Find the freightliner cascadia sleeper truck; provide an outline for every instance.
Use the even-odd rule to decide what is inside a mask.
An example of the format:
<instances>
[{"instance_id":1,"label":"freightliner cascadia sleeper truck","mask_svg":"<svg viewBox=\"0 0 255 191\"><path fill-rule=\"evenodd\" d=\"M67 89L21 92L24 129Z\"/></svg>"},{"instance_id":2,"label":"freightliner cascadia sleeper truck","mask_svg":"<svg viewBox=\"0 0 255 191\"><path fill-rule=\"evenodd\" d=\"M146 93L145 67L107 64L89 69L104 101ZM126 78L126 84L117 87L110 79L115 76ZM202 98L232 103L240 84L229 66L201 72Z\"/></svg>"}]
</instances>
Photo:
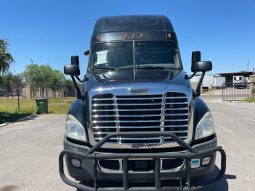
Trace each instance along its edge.
<instances>
[{"instance_id":1,"label":"freightliner cascadia sleeper truck","mask_svg":"<svg viewBox=\"0 0 255 191\"><path fill-rule=\"evenodd\" d=\"M65 65L64 70L65 74L70 75L76 89L77 98L72 104L68 112L65 127L64 148L59 157L59 170L61 178L64 182L80 191L109 190L123 191L130 190L193 190L203 188L218 181L224 176L226 165L226 156L224 150L217 145L217 141L212 114L207 106L200 96L201 83L206 72L212 70L212 63L208 61L201 61L201 53L197 51L192 52L191 70L194 75L188 76L183 69L176 34L170 21L166 16L158 15L134 16L125 16L103 17L96 22L91 40L90 47L84 54L90 57L85 78L80 78L79 60L78 56L71 56L71 64ZM201 181L206 175L211 175L215 169L215 163L216 153L220 154L221 163L219 172L214 178ZM202 72L201 78L196 89L192 89L190 79L198 72ZM65 166L68 173L72 179L68 178L65 174Z\"/></svg>"}]
</instances>

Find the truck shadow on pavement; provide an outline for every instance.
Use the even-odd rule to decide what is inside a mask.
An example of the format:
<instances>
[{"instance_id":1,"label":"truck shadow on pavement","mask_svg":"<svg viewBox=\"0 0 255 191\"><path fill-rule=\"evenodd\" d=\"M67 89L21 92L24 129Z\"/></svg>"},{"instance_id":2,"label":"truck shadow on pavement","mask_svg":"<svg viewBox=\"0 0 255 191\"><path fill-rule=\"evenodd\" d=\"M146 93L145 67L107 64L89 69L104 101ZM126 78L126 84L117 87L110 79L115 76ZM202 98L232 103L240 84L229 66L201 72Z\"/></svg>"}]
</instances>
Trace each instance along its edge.
<instances>
[{"instance_id":1,"label":"truck shadow on pavement","mask_svg":"<svg viewBox=\"0 0 255 191\"><path fill-rule=\"evenodd\" d=\"M28 113L17 113L13 112L15 113L7 112L0 112L0 124L7 123L17 122L22 121L30 120L35 118L36 116L31 113L27 112Z\"/></svg>"},{"instance_id":2,"label":"truck shadow on pavement","mask_svg":"<svg viewBox=\"0 0 255 191\"><path fill-rule=\"evenodd\" d=\"M5 185L7 186L0 187L0 191L13 191L18 190L18 186L14 185Z\"/></svg>"},{"instance_id":3,"label":"truck shadow on pavement","mask_svg":"<svg viewBox=\"0 0 255 191\"><path fill-rule=\"evenodd\" d=\"M236 179L236 175L225 174L223 178L217 183L214 184L203 190L204 191L213 191L217 190L222 191L228 191L229 189L227 180L232 179ZM213 173L209 176L204 179L211 179L215 177L219 174L220 171L218 167L216 167Z\"/></svg>"}]
</instances>

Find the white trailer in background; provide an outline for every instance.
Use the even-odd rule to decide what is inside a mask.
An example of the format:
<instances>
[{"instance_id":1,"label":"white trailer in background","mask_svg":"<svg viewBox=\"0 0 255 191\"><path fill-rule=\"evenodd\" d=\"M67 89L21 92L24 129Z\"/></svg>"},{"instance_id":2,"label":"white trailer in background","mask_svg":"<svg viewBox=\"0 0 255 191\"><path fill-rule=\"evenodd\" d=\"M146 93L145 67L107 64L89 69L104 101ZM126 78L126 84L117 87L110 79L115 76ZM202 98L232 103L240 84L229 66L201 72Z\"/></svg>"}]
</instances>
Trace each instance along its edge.
<instances>
[{"instance_id":1,"label":"white trailer in background","mask_svg":"<svg viewBox=\"0 0 255 191\"><path fill-rule=\"evenodd\" d=\"M212 74L208 74L206 75L205 76L203 82L202 88L206 90L212 89L213 85L213 75Z\"/></svg>"},{"instance_id":2,"label":"white trailer in background","mask_svg":"<svg viewBox=\"0 0 255 191\"><path fill-rule=\"evenodd\" d=\"M204 77L204 79L202 83L202 89L207 90L212 89L213 83L213 75L211 74L206 74ZM199 80L201 76L201 74L197 74L199 75L195 75L191 80L192 84L198 84Z\"/></svg>"},{"instance_id":3,"label":"white trailer in background","mask_svg":"<svg viewBox=\"0 0 255 191\"><path fill-rule=\"evenodd\" d=\"M225 77L222 77L218 75L206 74L202 83L202 89L206 90L213 89L217 89L222 88L222 87L225 82ZM192 85L193 83L193 89L197 83L198 85L199 80L201 76L200 74L196 75L191 79Z\"/></svg>"},{"instance_id":4,"label":"white trailer in background","mask_svg":"<svg viewBox=\"0 0 255 191\"><path fill-rule=\"evenodd\" d=\"M218 75L214 75L213 78L213 84L212 88L218 89L222 88L222 87L225 82L225 77L220 76Z\"/></svg>"}]
</instances>

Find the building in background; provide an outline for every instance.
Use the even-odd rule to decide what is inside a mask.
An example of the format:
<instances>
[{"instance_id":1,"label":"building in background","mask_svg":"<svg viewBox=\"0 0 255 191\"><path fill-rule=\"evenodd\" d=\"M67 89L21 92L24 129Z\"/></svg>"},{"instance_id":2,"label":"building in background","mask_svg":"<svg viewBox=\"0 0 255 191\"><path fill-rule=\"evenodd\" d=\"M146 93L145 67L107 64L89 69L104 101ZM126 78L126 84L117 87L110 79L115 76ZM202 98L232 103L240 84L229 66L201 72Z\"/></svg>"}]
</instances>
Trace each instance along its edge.
<instances>
[{"instance_id":1,"label":"building in background","mask_svg":"<svg viewBox=\"0 0 255 191\"><path fill-rule=\"evenodd\" d=\"M243 71L239 72L233 72L223 73L219 73L220 76L225 77L225 83L227 84L240 83L238 82L246 83L250 82L250 76L254 74L254 72L250 72Z\"/></svg>"}]
</instances>

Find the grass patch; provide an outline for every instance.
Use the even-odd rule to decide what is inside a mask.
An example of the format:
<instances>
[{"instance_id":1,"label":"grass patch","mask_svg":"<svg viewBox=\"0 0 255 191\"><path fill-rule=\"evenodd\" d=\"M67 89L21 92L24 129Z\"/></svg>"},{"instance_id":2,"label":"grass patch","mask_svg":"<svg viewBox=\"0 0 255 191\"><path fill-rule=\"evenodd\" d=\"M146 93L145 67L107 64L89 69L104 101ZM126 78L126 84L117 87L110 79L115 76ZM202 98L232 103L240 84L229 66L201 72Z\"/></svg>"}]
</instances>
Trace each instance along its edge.
<instances>
[{"instance_id":1,"label":"grass patch","mask_svg":"<svg viewBox=\"0 0 255 191\"><path fill-rule=\"evenodd\" d=\"M247 102L255 102L255 97L250 97L252 98L248 98L244 101Z\"/></svg>"},{"instance_id":2,"label":"grass patch","mask_svg":"<svg viewBox=\"0 0 255 191\"><path fill-rule=\"evenodd\" d=\"M49 113L60 114L66 114L68 110L69 109L71 104L75 98L49 98L48 101L48 109Z\"/></svg>"},{"instance_id":3,"label":"grass patch","mask_svg":"<svg viewBox=\"0 0 255 191\"><path fill-rule=\"evenodd\" d=\"M10 113L30 113L35 114L36 112L36 104L34 100L30 99L21 99L20 102L20 111L18 112L18 103L17 99L14 99L10 98L8 99L0 99L0 112Z\"/></svg>"},{"instance_id":4,"label":"grass patch","mask_svg":"<svg viewBox=\"0 0 255 191\"><path fill-rule=\"evenodd\" d=\"M21 118L32 114L36 114L37 109L36 102L34 99L21 99L20 102L20 110L18 113L18 103L17 99L14 99L11 98L7 99L0 99L0 123L9 122L11 122ZM66 114L71 104L75 98L71 97L67 97L69 98L49 98L48 101L48 112L54 114Z\"/></svg>"}]
</instances>

